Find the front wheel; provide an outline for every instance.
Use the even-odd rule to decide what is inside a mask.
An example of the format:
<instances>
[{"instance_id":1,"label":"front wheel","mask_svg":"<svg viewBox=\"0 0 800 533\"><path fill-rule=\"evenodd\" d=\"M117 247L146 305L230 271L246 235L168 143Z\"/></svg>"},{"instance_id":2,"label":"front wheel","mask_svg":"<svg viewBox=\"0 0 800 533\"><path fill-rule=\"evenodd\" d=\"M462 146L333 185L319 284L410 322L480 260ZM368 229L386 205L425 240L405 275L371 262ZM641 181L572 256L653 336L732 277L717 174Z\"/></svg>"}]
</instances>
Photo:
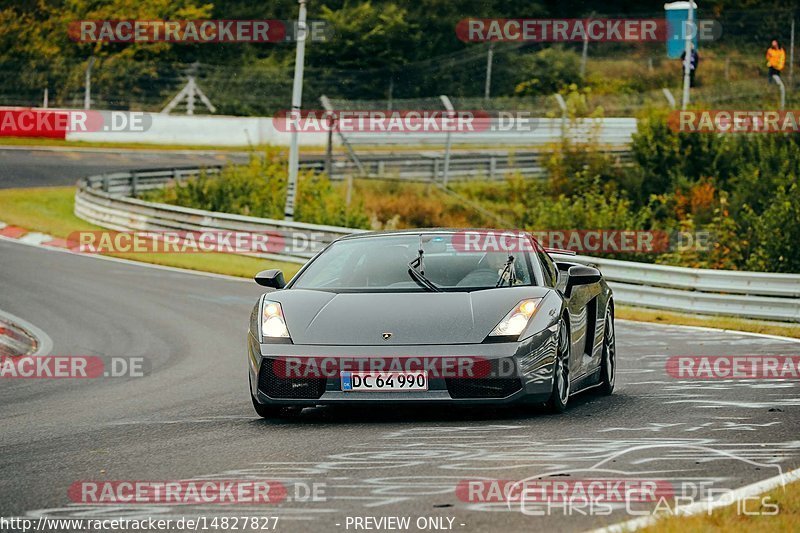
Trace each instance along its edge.
<instances>
[{"instance_id":1,"label":"front wheel","mask_svg":"<svg viewBox=\"0 0 800 533\"><path fill-rule=\"evenodd\" d=\"M569 362L570 356L571 344L569 336L569 329L563 317L559 324L558 343L556 358L554 363L553 376L553 388L550 398L547 402L547 406L549 410L555 413L562 413L566 410L570 394Z\"/></svg>"},{"instance_id":2,"label":"front wheel","mask_svg":"<svg viewBox=\"0 0 800 533\"><path fill-rule=\"evenodd\" d=\"M602 354L600 378L600 386L597 388L601 395L609 395L613 392L615 384L616 364L616 352L614 323L611 308L606 315L602 350Z\"/></svg>"}]
</instances>

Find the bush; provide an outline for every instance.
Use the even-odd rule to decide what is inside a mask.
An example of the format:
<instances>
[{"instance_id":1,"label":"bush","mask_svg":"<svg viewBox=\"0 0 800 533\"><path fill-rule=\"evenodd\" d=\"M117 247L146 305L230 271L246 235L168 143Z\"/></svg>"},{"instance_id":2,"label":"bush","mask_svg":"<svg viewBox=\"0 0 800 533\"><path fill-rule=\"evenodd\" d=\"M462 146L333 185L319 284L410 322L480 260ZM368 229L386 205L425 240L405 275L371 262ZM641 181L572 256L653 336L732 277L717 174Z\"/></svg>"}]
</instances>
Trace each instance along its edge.
<instances>
[{"instance_id":1,"label":"bush","mask_svg":"<svg viewBox=\"0 0 800 533\"><path fill-rule=\"evenodd\" d=\"M797 245L800 241L800 186L796 181L788 187L784 186L779 187L769 206L760 216L752 217L747 217L752 223L752 252L747 261L746 268L759 271L788 272L800 272L800 250Z\"/></svg>"},{"instance_id":2,"label":"bush","mask_svg":"<svg viewBox=\"0 0 800 533\"><path fill-rule=\"evenodd\" d=\"M581 83L580 70L580 56L573 51L555 47L546 49L519 58L519 67L522 72L532 73L533 77L519 83L516 87L514 92L516 96L543 95L553 94L571 84L577 84Z\"/></svg>"},{"instance_id":3,"label":"bush","mask_svg":"<svg viewBox=\"0 0 800 533\"><path fill-rule=\"evenodd\" d=\"M283 220L286 195L287 173L286 162L282 153L276 149L270 149L252 157L247 165L228 166L217 176L203 174L198 177L146 195L151 200L201 209ZM345 194L341 187L335 187L326 176L304 171L299 174L295 219L304 222L362 228L369 228L369 219L360 203L346 204Z\"/></svg>"},{"instance_id":4,"label":"bush","mask_svg":"<svg viewBox=\"0 0 800 533\"><path fill-rule=\"evenodd\" d=\"M655 217L662 220L676 219L682 225L714 233L715 244L712 250L689 257L685 254L675 254L661 259L709 268L753 269L780 272L800 271L800 253L796 252L800 220L797 214L797 193L800 189L800 137L796 134L745 134L675 133L669 129L666 112L650 112L641 117L632 145L635 166L621 182L622 189L639 205L652 203Z\"/></svg>"}]
</instances>

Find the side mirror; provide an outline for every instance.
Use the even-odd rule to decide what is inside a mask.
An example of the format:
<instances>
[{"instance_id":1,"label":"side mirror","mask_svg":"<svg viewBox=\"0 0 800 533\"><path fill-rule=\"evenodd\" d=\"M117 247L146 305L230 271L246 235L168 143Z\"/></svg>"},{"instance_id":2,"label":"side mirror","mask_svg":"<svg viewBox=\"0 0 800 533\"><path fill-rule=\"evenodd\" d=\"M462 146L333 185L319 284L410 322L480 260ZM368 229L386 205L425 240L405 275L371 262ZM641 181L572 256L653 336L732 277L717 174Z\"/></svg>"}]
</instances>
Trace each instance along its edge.
<instances>
[{"instance_id":1,"label":"side mirror","mask_svg":"<svg viewBox=\"0 0 800 533\"><path fill-rule=\"evenodd\" d=\"M255 275L254 280L255 278L256 283L260 285L277 289L282 289L286 285L282 271L277 269L270 269L262 271Z\"/></svg>"},{"instance_id":2,"label":"side mirror","mask_svg":"<svg viewBox=\"0 0 800 533\"><path fill-rule=\"evenodd\" d=\"M577 265L575 263L556 261L555 264L558 271L569 271L570 268Z\"/></svg>"},{"instance_id":3,"label":"side mirror","mask_svg":"<svg viewBox=\"0 0 800 533\"><path fill-rule=\"evenodd\" d=\"M578 285L585 285L595 283L600 281L602 276L599 270L595 268L582 265L577 265L569 268L568 273L568 283L573 286Z\"/></svg>"}]
</instances>

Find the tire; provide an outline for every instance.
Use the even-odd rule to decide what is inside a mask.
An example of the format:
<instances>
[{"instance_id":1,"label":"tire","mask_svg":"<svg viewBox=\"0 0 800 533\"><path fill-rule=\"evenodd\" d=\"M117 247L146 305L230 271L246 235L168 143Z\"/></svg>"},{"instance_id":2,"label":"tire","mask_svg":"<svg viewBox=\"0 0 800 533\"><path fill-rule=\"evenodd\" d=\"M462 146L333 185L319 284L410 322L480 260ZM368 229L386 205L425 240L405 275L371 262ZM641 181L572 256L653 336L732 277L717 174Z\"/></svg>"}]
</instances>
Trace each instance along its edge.
<instances>
[{"instance_id":1,"label":"tire","mask_svg":"<svg viewBox=\"0 0 800 533\"><path fill-rule=\"evenodd\" d=\"M616 359L615 328L611 308L606 314L602 350L602 356L600 368L600 385L597 391L602 395L611 395L615 386L616 370L617 366Z\"/></svg>"},{"instance_id":2,"label":"tire","mask_svg":"<svg viewBox=\"0 0 800 533\"><path fill-rule=\"evenodd\" d=\"M556 358L553 371L553 389L550 397L546 404L548 409L554 413L562 413L567 409L570 393L569 370L569 363L571 347L568 327L566 321L562 318L559 324L558 344L557 349Z\"/></svg>"}]
</instances>

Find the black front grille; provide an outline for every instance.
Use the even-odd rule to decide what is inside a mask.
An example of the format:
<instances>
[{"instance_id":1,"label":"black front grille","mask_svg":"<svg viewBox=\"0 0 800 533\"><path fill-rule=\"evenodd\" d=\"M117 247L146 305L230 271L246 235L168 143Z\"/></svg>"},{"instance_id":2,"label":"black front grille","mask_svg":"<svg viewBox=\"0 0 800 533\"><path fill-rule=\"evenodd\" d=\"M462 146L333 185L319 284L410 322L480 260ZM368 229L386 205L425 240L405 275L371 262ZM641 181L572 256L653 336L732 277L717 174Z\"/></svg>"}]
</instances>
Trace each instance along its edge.
<instances>
[{"instance_id":1,"label":"black front grille","mask_svg":"<svg viewBox=\"0 0 800 533\"><path fill-rule=\"evenodd\" d=\"M321 397L325 390L326 378L289 378L276 375L275 370L275 360L265 358L262 360L261 369L259 375L259 388L263 393L272 398L281 399L317 399Z\"/></svg>"},{"instance_id":2,"label":"black front grille","mask_svg":"<svg viewBox=\"0 0 800 533\"><path fill-rule=\"evenodd\" d=\"M518 391L523 387L521 381L517 374L516 366L512 358L479 361L475 367L475 377L446 378L446 383L449 394L453 399L478 398L490 399L507 397Z\"/></svg>"}]
</instances>

